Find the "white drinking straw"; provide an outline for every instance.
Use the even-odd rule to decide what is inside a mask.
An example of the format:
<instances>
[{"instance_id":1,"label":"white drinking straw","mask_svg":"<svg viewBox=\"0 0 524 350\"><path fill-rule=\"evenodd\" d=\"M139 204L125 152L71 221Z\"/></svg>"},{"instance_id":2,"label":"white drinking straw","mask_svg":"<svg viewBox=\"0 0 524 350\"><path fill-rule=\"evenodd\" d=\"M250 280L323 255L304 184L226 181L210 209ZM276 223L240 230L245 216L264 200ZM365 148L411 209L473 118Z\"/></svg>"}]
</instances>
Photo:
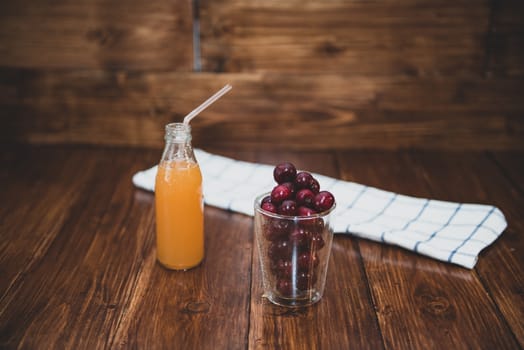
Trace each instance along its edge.
<instances>
[{"instance_id":1,"label":"white drinking straw","mask_svg":"<svg viewBox=\"0 0 524 350\"><path fill-rule=\"evenodd\" d=\"M187 125L188 125L193 118L210 105L230 90L232 89L232 85L226 84L223 88L216 93L195 109L194 110L184 117L183 123Z\"/></svg>"}]
</instances>

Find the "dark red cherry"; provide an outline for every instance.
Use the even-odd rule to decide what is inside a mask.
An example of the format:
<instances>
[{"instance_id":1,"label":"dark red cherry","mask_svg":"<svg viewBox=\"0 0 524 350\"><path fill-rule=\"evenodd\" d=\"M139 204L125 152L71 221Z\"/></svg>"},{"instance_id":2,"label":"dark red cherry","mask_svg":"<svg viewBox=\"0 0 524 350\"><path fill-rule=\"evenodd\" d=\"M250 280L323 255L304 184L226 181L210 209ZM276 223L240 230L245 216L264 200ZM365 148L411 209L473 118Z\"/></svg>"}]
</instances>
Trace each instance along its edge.
<instances>
[{"instance_id":1,"label":"dark red cherry","mask_svg":"<svg viewBox=\"0 0 524 350\"><path fill-rule=\"evenodd\" d=\"M291 246L289 242L285 241L278 241L276 242L271 242L268 249L268 256L272 259L287 259L290 257L291 253Z\"/></svg>"},{"instance_id":2,"label":"dark red cherry","mask_svg":"<svg viewBox=\"0 0 524 350\"><path fill-rule=\"evenodd\" d=\"M283 202L283 201L288 199L291 198L291 191L287 186L283 185L278 185L273 188L273 189L271 193L271 202L276 205L278 205Z\"/></svg>"},{"instance_id":3,"label":"dark red cherry","mask_svg":"<svg viewBox=\"0 0 524 350\"><path fill-rule=\"evenodd\" d=\"M312 235L310 243L313 250L318 250L322 249L325 245L325 242L321 234L320 234L317 233Z\"/></svg>"},{"instance_id":4,"label":"dark red cherry","mask_svg":"<svg viewBox=\"0 0 524 350\"><path fill-rule=\"evenodd\" d=\"M264 210L269 211L267 212L277 213L277 208L273 203L269 202L264 202L266 203L262 203L261 208Z\"/></svg>"},{"instance_id":5,"label":"dark red cherry","mask_svg":"<svg viewBox=\"0 0 524 350\"><path fill-rule=\"evenodd\" d=\"M315 209L321 212L328 210L333 206L334 202L334 197L330 192L326 191L320 191L315 197L314 203L315 207Z\"/></svg>"},{"instance_id":6,"label":"dark red cherry","mask_svg":"<svg viewBox=\"0 0 524 350\"><path fill-rule=\"evenodd\" d=\"M287 277L291 277L293 270L293 266L291 261L287 260L279 259L276 265L276 269L277 275L278 276L282 278Z\"/></svg>"},{"instance_id":7,"label":"dark red cherry","mask_svg":"<svg viewBox=\"0 0 524 350\"><path fill-rule=\"evenodd\" d=\"M273 175L276 182L280 184L287 182L293 182L295 179L297 172L295 167L292 163L286 162L278 164L274 169L273 174Z\"/></svg>"},{"instance_id":8,"label":"dark red cherry","mask_svg":"<svg viewBox=\"0 0 524 350\"><path fill-rule=\"evenodd\" d=\"M313 229L320 234L323 232L325 225L324 220L321 218L317 218L317 220L315 220L314 225L312 228Z\"/></svg>"},{"instance_id":9,"label":"dark red cherry","mask_svg":"<svg viewBox=\"0 0 524 350\"><path fill-rule=\"evenodd\" d=\"M290 182L286 182L281 184L281 185L288 187L291 192L291 196L294 196L296 192L296 189L294 183Z\"/></svg>"},{"instance_id":10,"label":"dark red cherry","mask_svg":"<svg viewBox=\"0 0 524 350\"><path fill-rule=\"evenodd\" d=\"M281 219L274 218L271 223L270 226L275 233L280 236L287 236L287 235L290 231L293 225L290 221Z\"/></svg>"},{"instance_id":11,"label":"dark red cherry","mask_svg":"<svg viewBox=\"0 0 524 350\"><path fill-rule=\"evenodd\" d=\"M270 204L271 200L271 196L269 195L266 196L262 199L261 204L262 204L269 202Z\"/></svg>"},{"instance_id":12,"label":"dark red cherry","mask_svg":"<svg viewBox=\"0 0 524 350\"><path fill-rule=\"evenodd\" d=\"M314 207L314 203L315 195L310 189L300 189L296 194L296 198L295 196L296 201L299 206L304 206L312 208Z\"/></svg>"},{"instance_id":13,"label":"dark red cherry","mask_svg":"<svg viewBox=\"0 0 524 350\"><path fill-rule=\"evenodd\" d=\"M313 176L308 172L299 172L296 176L295 181L296 187L300 189L310 188L308 187L313 179Z\"/></svg>"},{"instance_id":14,"label":"dark red cherry","mask_svg":"<svg viewBox=\"0 0 524 350\"><path fill-rule=\"evenodd\" d=\"M297 215L303 217L311 216L316 214L317 213L315 210L308 207L303 206L299 206L297 210Z\"/></svg>"},{"instance_id":15,"label":"dark red cherry","mask_svg":"<svg viewBox=\"0 0 524 350\"><path fill-rule=\"evenodd\" d=\"M291 200L287 199L289 200L284 200L278 208L278 214L282 215L291 216L295 216L297 212L297 206L295 200Z\"/></svg>"},{"instance_id":16,"label":"dark red cherry","mask_svg":"<svg viewBox=\"0 0 524 350\"><path fill-rule=\"evenodd\" d=\"M303 228L299 227L296 227L291 233L289 236L289 240L292 245L297 246L304 246L308 245L309 242L310 244L310 235L311 235L308 231Z\"/></svg>"},{"instance_id":17,"label":"dark red cherry","mask_svg":"<svg viewBox=\"0 0 524 350\"><path fill-rule=\"evenodd\" d=\"M317 218L311 218L309 219L301 219L299 223L301 227L306 227L309 229L317 230L317 221L323 219ZM301 217L307 217L315 215L317 212L313 209L306 207L302 206L297 209L297 215Z\"/></svg>"},{"instance_id":18,"label":"dark red cherry","mask_svg":"<svg viewBox=\"0 0 524 350\"><path fill-rule=\"evenodd\" d=\"M277 291L283 296L288 297L292 295L293 293L293 287L291 281L288 279L279 279L277 282L276 287Z\"/></svg>"},{"instance_id":19,"label":"dark red cherry","mask_svg":"<svg viewBox=\"0 0 524 350\"><path fill-rule=\"evenodd\" d=\"M307 252L303 252L298 256L297 260L297 264L300 270L305 271L313 270L313 269L317 267L319 263L319 259L317 254L315 253Z\"/></svg>"},{"instance_id":20,"label":"dark red cherry","mask_svg":"<svg viewBox=\"0 0 524 350\"><path fill-rule=\"evenodd\" d=\"M310 289L315 285L316 281L316 275L308 272L302 272L297 275L296 282L297 289L304 291L305 290Z\"/></svg>"},{"instance_id":21,"label":"dark red cherry","mask_svg":"<svg viewBox=\"0 0 524 350\"><path fill-rule=\"evenodd\" d=\"M320 189L320 186L317 180L313 178L312 179L309 184L308 188L314 193L316 194L319 193Z\"/></svg>"},{"instance_id":22,"label":"dark red cherry","mask_svg":"<svg viewBox=\"0 0 524 350\"><path fill-rule=\"evenodd\" d=\"M264 227L263 233L265 238L270 241L276 241L284 239L288 234L290 230L290 223L285 220L274 219L270 219L270 220Z\"/></svg>"}]
</instances>

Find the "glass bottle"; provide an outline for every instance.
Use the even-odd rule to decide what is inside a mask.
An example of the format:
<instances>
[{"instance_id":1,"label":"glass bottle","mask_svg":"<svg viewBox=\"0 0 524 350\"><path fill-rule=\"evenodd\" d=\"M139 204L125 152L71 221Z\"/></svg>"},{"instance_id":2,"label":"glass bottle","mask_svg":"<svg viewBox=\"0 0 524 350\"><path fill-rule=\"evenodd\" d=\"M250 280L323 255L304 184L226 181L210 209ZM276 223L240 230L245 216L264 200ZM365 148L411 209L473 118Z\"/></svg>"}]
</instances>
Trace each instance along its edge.
<instances>
[{"instance_id":1,"label":"glass bottle","mask_svg":"<svg viewBox=\"0 0 524 350\"><path fill-rule=\"evenodd\" d=\"M204 223L203 208L202 175L191 144L191 127L182 123L172 123L165 126L165 147L158 168L155 185L156 232L157 258L160 263L168 269L185 270L199 265L204 257Z\"/></svg>"}]
</instances>

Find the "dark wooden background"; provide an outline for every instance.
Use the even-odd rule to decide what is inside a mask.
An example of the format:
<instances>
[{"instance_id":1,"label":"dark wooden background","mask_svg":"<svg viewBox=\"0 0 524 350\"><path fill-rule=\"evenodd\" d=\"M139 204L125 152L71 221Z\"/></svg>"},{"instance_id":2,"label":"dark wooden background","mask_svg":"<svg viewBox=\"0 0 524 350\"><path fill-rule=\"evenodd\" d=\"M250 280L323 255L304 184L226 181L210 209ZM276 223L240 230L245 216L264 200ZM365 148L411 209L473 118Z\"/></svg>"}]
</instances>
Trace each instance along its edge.
<instances>
[{"instance_id":1,"label":"dark wooden background","mask_svg":"<svg viewBox=\"0 0 524 350\"><path fill-rule=\"evenodd\" d=\"M367 1L345 0L311 1L191 0L3 0L0 4L0 140L7 143L123 145L159 148L162 144L163 124L177 121L228 81L235 89L194 121L194 140L198 147L257 149L262 147L300 149L417 148L447 150L524 150L524 0L383 0ZM201 44L194 47L194 33ZM199 23L200 33L192 26Z\"/></svg>"}]
</instances>

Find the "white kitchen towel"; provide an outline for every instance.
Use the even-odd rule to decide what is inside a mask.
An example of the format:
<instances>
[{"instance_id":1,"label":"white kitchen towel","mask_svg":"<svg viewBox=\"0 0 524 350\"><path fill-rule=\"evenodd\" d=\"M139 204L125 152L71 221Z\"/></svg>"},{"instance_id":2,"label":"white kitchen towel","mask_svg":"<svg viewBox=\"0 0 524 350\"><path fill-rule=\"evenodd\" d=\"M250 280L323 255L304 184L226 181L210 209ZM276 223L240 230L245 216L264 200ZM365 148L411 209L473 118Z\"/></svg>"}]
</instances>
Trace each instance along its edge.
<instances>
[{"instance_id":1,"label":"white kitchen towel","mask_svg":"<svg viewBox=\"0 0 524 350\"><path fill-rule=\"evenodd\" d=\"M334 229L336 233L353 235L397 246L443 261L471 268L476 264L480 251L495 241L508 225L503 214L498 208L488 205L455 203L430 199L412 197L312 173L319 182L321 189L330 191L334 194L337 204L333 214ZM204 200L206 204L252 216L254 212L254 200L258 195L270 191L276 185L273 179L273 166L235 160L196 149L195 153L203 175L203 184ZM133 176L133 183L138 187L153 192L157 167L153 167L137 173Z\"/></svg>"}]
</instances>

